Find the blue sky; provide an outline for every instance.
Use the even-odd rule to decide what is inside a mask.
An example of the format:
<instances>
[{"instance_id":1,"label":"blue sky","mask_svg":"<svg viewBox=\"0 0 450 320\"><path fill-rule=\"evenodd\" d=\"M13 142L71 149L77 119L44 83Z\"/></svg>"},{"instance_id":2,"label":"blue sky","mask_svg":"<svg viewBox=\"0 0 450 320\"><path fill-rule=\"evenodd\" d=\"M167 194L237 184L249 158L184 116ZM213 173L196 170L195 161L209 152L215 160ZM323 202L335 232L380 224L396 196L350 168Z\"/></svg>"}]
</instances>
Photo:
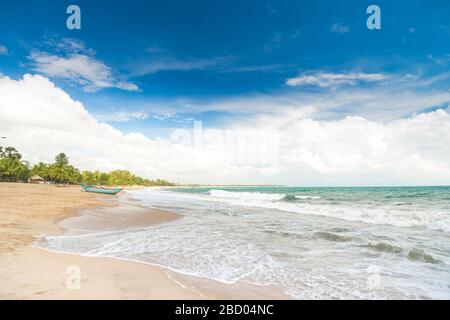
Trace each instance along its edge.
<instances>
[{"instance_id":1,"label":"blue sky","mask_svg":"<svg viewBox=\"0 0 450 320\"><path fill-rule=\"evenodd\" d=\"M3 2L0 14L0 43L9 52L0 56L0 71L8 76L19 77L24 73L41 71L31 53L36 52L65 57L74 53L73 48L57 48L57 44L64 40L79 41L83 48L82 53L109 68L113 79L136 85L139 90L125 90L112 86L87 88L78 82L57 74L49 78L83 103L91 113L127 131L139 129L155 134L155 128L181 126L193 119L201 119L215 126L240 116L233 110L208 110L208 102L213 101L249 97L261 94L273 96L307 93L318 89L311 86L291 87L286 85L286 80L303 73L322 71L334 73L357 72L373 74L388 74L401 77L407 74L423 77L432 77L448 70L450 46L450 3L446 1L376 1L382 10L382 29L373 31L366 29L366 9L371 1L188 1L76 1L82 12L82 30L67 30L65 23L67 6L73 2L67 1L9 1ZM373 85L362 80L357 86ZM432 88L446 84L440 81Z\"/></svg>"},{"instance_id":2,"label":"blue sky","mask_svg":"<svg viewBox=\"0 0 450 320\"><path fill-rule=\"evenodd\" d=\"M0 127L4 135L33 161L47 160L57 150L69 151L75 164L83 168L100 169L128 168L150 178L155 174L183 182L252 183L274 183L304 185L450 184L450 40L450 4L449 0L411 1L233 1L55 1L2 1L0 13L0 95ZM224 150L217 141L201 152L185 150L171 139L175 129L192 129L195 121L202 121L204 128L278 130L280 146L273 149L279 170L275 176L264 177L256 173L257 168L215 159L216 150ZM71 3L81 7L81 30L68 30L66 9ZM368 30L366 7L376 3L381 9L381 30ZM210 162L199 167L179 160L191 151L195 158L208 158ZM113 150L120 147L129 151L120 157ZM146 161L136 162L139 157L145 157Z\"/></svg>"}]
</instances>

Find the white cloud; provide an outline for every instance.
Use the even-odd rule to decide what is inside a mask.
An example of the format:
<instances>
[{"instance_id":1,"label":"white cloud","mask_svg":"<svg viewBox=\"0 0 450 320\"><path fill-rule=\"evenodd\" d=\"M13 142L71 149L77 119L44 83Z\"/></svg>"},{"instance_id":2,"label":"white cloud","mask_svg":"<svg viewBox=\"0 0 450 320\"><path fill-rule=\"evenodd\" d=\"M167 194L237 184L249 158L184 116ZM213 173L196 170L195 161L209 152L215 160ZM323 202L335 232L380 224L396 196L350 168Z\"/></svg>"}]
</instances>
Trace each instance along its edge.
<instances>
[{"instance_id":1,"label":"white cloud","mask_svg":"<svg viewBox=\"0 0 450 320\"><path fill-rule=\"evenodd\" d=\"M122 122L135 121L148 119L149 115L145 112L135 111L115 111L109 113L103 114L99 114L95 115L95 118L100 121L113 122Z\"/></svg>"},{"instance_id":2,"label":"white cloud","mask_svg":"<svg viewBox=\"0 0 450 320\"><path fill-rule=\"evenodd\" d=\"M232 60L234 58L232 57L197 58L180 59L169 57L161 57L157 58L153 58L137 60L128 66L132 75L135 76L141 76L166 71L182 71L201 70L205 70L218 67Z\"/></svg>"},{"instance_id":3,"label":"white cloud","mask_svg":"<svg viewBox=\"0 0 450 320\"><path fill-rule=\"evenodd\" d=\"M341 34L350 32L350 28L348 26L344 25L340 22L337 22L332 25L331 30L333 32Z\"/></svg>"},{"instance_id":4,"label":"white cloud","mask_svg":"<svg viewBox=\"0 0 450 320\"><path fill-rule=\"evenodd\" d=\"M177 115L173 112L165 112L167 113L157 114L153 115L152 118L158 120L164 120L172 118L176 116Z\"/></svg>"},{"instance_id":5,"label":"white cloud","mask_svg":"<svg viewBox=\"0 0 450 320\"><path fill-rule=\"evenodd\" d=\"M1 134L9 138L4 142L16 147L23 152L25 158L34 163L38 161L51 161L56 153L63 151L69 155L72 163L83 169L90 169L111 170L121 168L128 169L140 175L150 177L162 177L177 181L194 181L199 178L209 177L213 180L221 181L226 176L224 168L219 164L205 167L196 179L192 163L186 160L190 151L185 147L174 144L167 140L157 139L150 139L140 133L133 133L125 134L109 125L98 121L92 116L88 112L80 102L76 101L46 78L39 75L26 75L20 80L14 80L7 77L0 78L0 127Z\"/></svg>"},{"instance_id":6,"label":"white cloud","mask_svg":"<svg viewBox=\"0 0 450 320\"><path fill-rule=\"evenodd\" d=\"M434 56L428 53L427 58L430 60L434 62L439 65L444 66L448 65L450 62L450 54L448 54L440 56Z\"/></svg>"},{"instance_id":7,"label":"white cloud","mask_svg":"<svg viewBox=\"0 0 450 320\"><path fill-rule=\"evenodd\" d=\"M267 51L272 51L280 48L284 45L292 43L296 41L302 34L301 30L300 29L296 29L291 32L287 33L276 32L275 34L274 34L269 38L264 46L264 50Z\"/></svg>"},{"instance_id":8,"label":"white cloud","mask_svg":"<svg viewBox=\"0 0 450 320\"><path fill-rule=\"evenodd\" d=\"M437 80L443 82L446 77L419 79L415 76L407 75L402 77L393 77L382 86L372 87L346 87L336 90L317 91L313 90L299 91L285 90L270 94L248 94L239 96L215 97L211 99L202 99L198 100L185 98L177 99L154 99L135 104L134 107L142 111L161 114L168 113L189 114L189 116L206 112L219 112L224 115L218 120L226 124L233 123L250 124L255 118L267 120L268 125L278 122L288 121L292 118L310 117L318 120L341 119L348 116L359 116L378 122L385 122L408 116L414 113L421 113L450 103L450 93L445 87L441 90L433 89Z\"/></svg>"},{"instance_id":9,"label":"white cloud","mask_svg":"<svg viewBox=\"0 0 450 320\"><path fill-rule=\"evenodd\" d=\"M270 14L274 14L278 12L277 11L270 3L267 3L266 6L268 10L268 11Z\"/></svg>"},{"instance_id":10,"label":"white cloud","mask_svg":"<svg viewBox=\"0 0 450 320\"><path fill-rule=\"evenodd\" d=\"M233 63L239 57L231 56L223 56L203 58L197 58L193 57L181 58L170 56L167 50L159 47L151 47L145 50L151 54L143 58L136 59L130 62L127 66L130 76L137 77L160 72L181 71L204 70L212 70L224 73L264 72L282 70L280 69L291 67L278 64L256 65L246 65L234 66ZM289 37L298 37L297 33Z\"/></svg>"},{"instance_id":11,"label":"white cloud","mask_svg":"<svg viewBox=\"0 0 450 320\"><path fill-rule=\"evenodd\" d=\"M344 85L356 85L362 82L379 82L388 78L382 74L356 72L344 73L311 72L309 72L296 77L287 79L286 84L289 86L317 86L323 88L333 88Z\"/></svg>"},{"instance_id":12,"label":"white cloud","mask_svg":"<svg viewBox=\"0 0 450 320\"><path fill-rule=\"evenodd\" d=\"M227 73L237 73L256 72L260 72L275 71L283 68L283 66L279 64L271 64L267 65L256 65L242 66L230 67L223 70L222 72Z\"/></svg>"},{"instance_id":13,"label":"white cloud","mask_svg":"<svg viewBox=\"0 0 450 320\"><path fill-rule=\"evenodd\" d=\"M111 68L99 61L86 55L80 54L75 54L64 57L53 55L46 53L37 51L33 51L29 57L33 64L34 70L49 77L63 79L81 85L85 91L92 92L106 88L117 88L129 91L135 91L139 89L135 84L123 81L118 81L113 75Z\"/></svg>"},{"instance_id":14,"label":"white cloud","mask_svg":"<svg viewBox=\"0 0 450 320\"><path fill-rule=\"evenodd\" d=\"M316 121L309 119L304 119L293 122L286 130L292 134L290 139L287 135L285 160L294 164L303 163L324 174L341 174L371 176L371 180L376 180L378 174L384 179L391 174L393 179L401 177L400 181L409 181L415 179L408 176L408 172L412 175L416 175L416 181L423 179L423 183L427 183L430 177L438 177L441 173L449 183L450 173L450 148L448 144L450 140L450 115L444 110L437 111L393 121L383 124L367 120L361 117L350 117L337 121Z\"/></svg>"},{"instance_id":15,"label":"white cloud","mask_svg":"<svg viewBox=\"0 0 450 320\"><path fill-rule=\"evenodd\" d=\"M153 54L166 53L167 51L167 49L157 46L152 46L148 48L145 50L149 53Z\"/></svg>"},{"instance_id":16,"label":"white cloud","mask_svg":"<svg viewBox=\"0 0 450 320\"><path fill-rule=\"evenodd\" d=\"M95 58L95 51L86 47L82 41L68 38L64 38L59 41L52 39L46 41L45 45L50 47L54 53L50 53L43 51L33 50L28 57L31 62L33 69L37 72L52 78L62 79L69 82L82 86L85 91L92 92L102 89L109 88L116 88L128 91L135 91L139 90L138 86L133 83L117 79L111 68Z\"/></svg>"},{"instance_id":17,"label":"white cloud","mask_svg":"<svg viewBox=\"0 0 450 320\"><path fill-rule=\"evenodd\" d=\"M340 120L313 120L304 113L291 109L289 114L274 115L270 121L259 118L245 128L278 129L280 137L280 171L272 176L262 176L257 168L230 163L226 158L216 158L221 143L213 139L206 142L201 150L163 139L151 139L139 133L125 134L111 126L95 120L81 103L76 101L43 76L26 75L20 81L4 77L0 78L0 134L8 137L7 143L16 146L31 162L51 161L55 154L62 151L68 153L73 163L83 169L96 169L107 170L125 168L144 176L161 177L183 182L212 183L281 183L301 185L341 185L450 184L450 115L448 109L415 115L407 118L385 122L370 121L362 117L346 117ZM201 159L201 166L192 163L190 155ZM240 123L229 128L245 129Z\"/></svg>"},{"instance_id":18,"label":"white cloud","mask_svg":"<svg viewBox=\"0 0 450 320\"><path fill-rule=\"evenodd\" d=\"M8 50L6 46L0 44L0 55L8 55Z\"/></svg>"},{"instance_id":19,"label":"white cloud","mask_svg":"<svg viewBox=\"0 0 450 320\"><path fill-rule=\"evenodd\" d=\"M91 56L96 56L96 51L91 48L88 48L85 43L81 40L73 38L64 38L50 37L46 37L42 44L43 46L63 55L72 54L83 54Z\"/></svg>"}]
</instances>

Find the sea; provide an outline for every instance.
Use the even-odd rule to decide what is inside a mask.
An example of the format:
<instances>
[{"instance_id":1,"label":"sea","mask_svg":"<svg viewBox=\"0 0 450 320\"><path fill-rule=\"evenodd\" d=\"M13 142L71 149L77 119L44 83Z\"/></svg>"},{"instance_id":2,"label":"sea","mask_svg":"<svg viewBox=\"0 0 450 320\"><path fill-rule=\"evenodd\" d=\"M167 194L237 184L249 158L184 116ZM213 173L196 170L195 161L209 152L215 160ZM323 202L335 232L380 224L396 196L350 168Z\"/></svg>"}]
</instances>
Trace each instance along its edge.
<instances>
[{"instance_id":1,"label":"sea","mask_svg":"<svg viewBox=\"0 0 450 320\"><path fill-rule=\"evenodd\" d=\"M208 278L227 283L245 282L264 286L271 285L281 288L292 299L450 299L450 187L395 187L321 188L259 186L251 187L209 187L153 188L126 191L127 196L140 200L143 205L167 210L180 214L183 218L162 224L132 229L47 237L39 246L58 252L77 253L86 256L114 257L156 265L185 274Z\"/></svg>"}]
</instances>

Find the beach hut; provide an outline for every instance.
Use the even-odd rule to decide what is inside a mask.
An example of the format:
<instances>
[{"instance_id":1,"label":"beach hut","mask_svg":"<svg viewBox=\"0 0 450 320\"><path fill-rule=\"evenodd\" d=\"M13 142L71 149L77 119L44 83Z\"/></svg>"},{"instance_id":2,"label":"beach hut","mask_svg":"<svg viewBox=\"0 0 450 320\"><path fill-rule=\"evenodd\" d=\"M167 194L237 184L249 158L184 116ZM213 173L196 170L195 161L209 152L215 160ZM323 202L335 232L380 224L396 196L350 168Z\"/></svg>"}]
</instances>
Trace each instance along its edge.
<instances>
[{"instance_id":1,"label":"beach hut","mask_svg":"<svg viewBox=\"0 0 450 320\"><path fill-rule=\"evenodd\" d=\"M30 177L29 182L32 183L43 183L46 181L43 178L38 175L32 175L34 176Z\"/></svg>"}]
</instances>

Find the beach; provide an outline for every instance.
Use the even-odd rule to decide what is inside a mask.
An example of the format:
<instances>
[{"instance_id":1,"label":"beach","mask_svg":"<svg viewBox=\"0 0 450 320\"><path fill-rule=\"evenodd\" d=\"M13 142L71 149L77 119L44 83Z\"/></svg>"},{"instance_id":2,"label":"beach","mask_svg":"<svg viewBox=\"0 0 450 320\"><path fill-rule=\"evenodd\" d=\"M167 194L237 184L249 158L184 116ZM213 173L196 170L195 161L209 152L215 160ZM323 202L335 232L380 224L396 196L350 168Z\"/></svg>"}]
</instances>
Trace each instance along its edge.
<instances>
[{"instance_id":1,"label":"beach","mask_svg":"<svg viewBox=\"0 0 450 320\"><path fill-rule=\"evenodd\" d=\"M116 196L82 192L78 186L60 187L54 185L0 183L0 299L449 299L449 241L448 232L450 224L448 201L449 187L329 188L275 187L266 186L238 187L127 188Z\"/></svg>"},{"instance_id":2,"label":"beach","mask_svg":"<svg viewBox=\"0 0 450 320\"><path fill-rule=\"evenodd\" d=\"M245 299L288 298L279 289L269 286L260 286L243 283L228 284L205 278L180 274L165 268L150 264L127 261L106 257L89 257L73 254L51 252L35 246L44 236L63 234L63 229L75 230L75 226L82 229L97 228L107 231L161 224L182 217L172 212L141 206L138 202L123 195L117 197L81 192L79 186L61 187L44 184L28 184L0 183L0 299ZM66 285L73 265L79 268L81 279L79 289Z\"/></svg>"}]
</instances>

